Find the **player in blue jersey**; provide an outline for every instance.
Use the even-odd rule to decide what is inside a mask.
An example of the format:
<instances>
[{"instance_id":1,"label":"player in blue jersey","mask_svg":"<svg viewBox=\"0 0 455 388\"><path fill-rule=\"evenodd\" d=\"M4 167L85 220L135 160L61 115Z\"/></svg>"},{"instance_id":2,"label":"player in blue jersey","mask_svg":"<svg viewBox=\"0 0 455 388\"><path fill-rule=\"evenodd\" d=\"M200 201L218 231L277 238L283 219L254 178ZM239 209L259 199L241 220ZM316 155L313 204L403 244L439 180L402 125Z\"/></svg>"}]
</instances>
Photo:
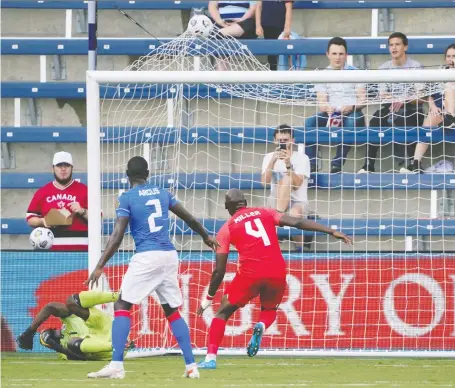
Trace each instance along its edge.
<instances>
[{"instance_id":1,"label":"player in blue jersey","mask_svg":"<svg viewBox=\"0 0 455 388\"><path fill-rule=\"evenodd\" d=\"M214 250L219 246L215 238L209 236L203 226L167 191L154 185L147 183L149 173L146 160L141 157L133 157L128 161L127 174L132 188L120 196L117 211L117 220L114 230L96 267L86 282L89 287L97 284L105 265L119 248L128 224L136 246L136 253L131 260L122 282L119 299L114 306L114 319L112 327L112 339L113 353L111 363L99 371L87 374L89 378L124 378L123 353L130 329L130 310L133 304L138 304L153 292L157 294L171 329L182 351L186 366L183 377L199 378L199 373L194 360L188 326L177 310L183 303L178 281L178 256L175 248L169 238L169 210L183 220L190 228L201 236L205 244Z\"/></svg>"}]
</instances>

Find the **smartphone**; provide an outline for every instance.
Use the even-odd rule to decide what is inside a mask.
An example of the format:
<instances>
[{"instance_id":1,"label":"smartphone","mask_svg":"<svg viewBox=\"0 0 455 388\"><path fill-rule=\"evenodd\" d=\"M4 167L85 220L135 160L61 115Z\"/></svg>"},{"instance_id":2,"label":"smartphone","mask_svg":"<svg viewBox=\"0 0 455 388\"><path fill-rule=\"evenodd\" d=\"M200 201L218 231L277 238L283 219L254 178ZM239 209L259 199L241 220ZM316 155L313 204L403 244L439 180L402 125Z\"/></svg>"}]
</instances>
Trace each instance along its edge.
<instances>
[{"instance_id":1,"label":"smartphone","mask_svg":"<svg viewBox=\"0 0 455 388\"><path fill-rule=\"evenodd\" d=\"M280 150L286 150L287 148L287 147L286 143L280 143L279 146Z\"/></svg>"}]
</instances>

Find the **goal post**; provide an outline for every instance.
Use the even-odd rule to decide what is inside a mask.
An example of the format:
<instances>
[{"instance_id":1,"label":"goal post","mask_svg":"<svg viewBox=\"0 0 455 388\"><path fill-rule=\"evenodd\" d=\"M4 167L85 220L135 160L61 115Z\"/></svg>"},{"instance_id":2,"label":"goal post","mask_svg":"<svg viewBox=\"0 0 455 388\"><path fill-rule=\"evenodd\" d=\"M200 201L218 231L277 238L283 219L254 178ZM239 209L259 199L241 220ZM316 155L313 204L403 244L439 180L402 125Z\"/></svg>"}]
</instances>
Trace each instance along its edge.
<instances>
[{"instance_id":1,"label":"goal post","mask_svg":"<svg viewBox=\"0 0 455 388\"><path fill-rule=\"evenodd\" d=\"M356 70L339 72L329 71L172 71L163 66L163 70L86 71L89 213L89 272L95 268L112 227L115 210L115 197L129 188L124 174L128 157L139 155L147 158L154 181L177 194L180 201L194 211L212 234L228 215L222 212L224 192L231 187L243 188L252 203L266 205L268 193L260 185L260 164L277 123L286 122L292 126L303 127L305 118L314 113L318 103L312 88L319 84L368 85L364 105L370 108L395 101L393 94L387 97L378 92L383 84L422 85L411 98L423 101L435 93L443 93L446 84L455 82L455 72L451 69L432 69L397 71L385 70ZM455 335L453 331L455 294L455 255L452 250L453 229L436 229L430 221L427 236L441 251L420 253L411 247L409 255L402 252L393 240L407 237L406 228L426 228L412 225L411 210L392 209L390 226L380 213L369 214L374 205L381 209L387 199L381 195L388 188L372 187L380 191L380 197L372 196L367 186L367 198L356 197L355 181L349 189L354 195L342 202L347 189L332 186L343 207L360 206L365 213L350 211L335 216L329 205L335 201L329 177L324 192L316 188L312 201L323 203L323 217L332 228L349 227L359 238L364 253L347 252L328 239L315 242L328 249L318 249L300 256L290 253L286 255L290 272L288 277L289 301L278 311L284 318L269 330L261 354L275 356L368 356L401 357L455 357ZM208 324L213 311L203 320L196 320L194 309L208 284L213 259L181 223L173 219L171 234L181 258L181 282L185 301L182 314L189 323L196 354L203 354ZM130 355L145 356L178 352L156 301L151 297L135 310L134 335L139 345ZM253 309L245 308L235 316L220 354L245 354L241 347L249 339L248 323L254 314ZM129 238L107 271L108 279L104 287L117 288L134 248ZM404 214L404 232L393 234L399 214ZM427 203L427 198L419 189L410 197L417 202ZM375 241L373 228L384 230L384 240ZM413 308L407 313L406 307L398 307L405 297ZM339 312L343 302L354 304L348 312ZM265 118L258 119L259 105L267 112ZM430 220L439 218L432 202ZM229 277L236 271L233 260L228 267ZM312 315L307 323L298 321L304 314ZM424 219L425 213L418 208L416 219ZM447 146L443 152L451 159L454 155ZM377 248L377 254L370 252L369 244ZM231 140L218 144L223 135ZM408 206L400 196L399 206ZM299 153L306 146L302 143L298 145ZM341 327L344 319L349 332ZM372 222L377 218L381 220L375 227Z\"/></svg>"}]
</instances>

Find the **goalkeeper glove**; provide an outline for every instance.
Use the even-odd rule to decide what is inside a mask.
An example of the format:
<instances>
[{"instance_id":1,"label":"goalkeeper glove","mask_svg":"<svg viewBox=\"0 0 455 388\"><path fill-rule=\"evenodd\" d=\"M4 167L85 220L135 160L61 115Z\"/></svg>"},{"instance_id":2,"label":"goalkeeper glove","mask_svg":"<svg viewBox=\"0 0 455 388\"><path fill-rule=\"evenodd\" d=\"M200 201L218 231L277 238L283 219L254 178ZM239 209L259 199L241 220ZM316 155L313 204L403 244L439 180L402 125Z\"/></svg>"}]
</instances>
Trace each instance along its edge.
<instances>
[{"instance_id":1,"label":"goalkeeper glove","mask_svg":"<svg viewBox=\"0 0 455 388\"><path fill-rule=\"evenodd\" d=\"M33 340L34 336L37 332L29 328L27 328L24 332L17 337L16 341L18 345L21 349L28 350L32 350L33 348Z\"/></svg>"},{"instance_id":2,"label":"goalkeeper glove","mask_svg":"<svg viewBox=\"0 0 455 388\"><path fill-rule=\"evenodd\" d=\"M50 349L54 350L55 346L59 341L55 332L57 330L53 329L45 329L47 330L43 330L40 334L40 344Z\"/></svg>"}]
</instances>

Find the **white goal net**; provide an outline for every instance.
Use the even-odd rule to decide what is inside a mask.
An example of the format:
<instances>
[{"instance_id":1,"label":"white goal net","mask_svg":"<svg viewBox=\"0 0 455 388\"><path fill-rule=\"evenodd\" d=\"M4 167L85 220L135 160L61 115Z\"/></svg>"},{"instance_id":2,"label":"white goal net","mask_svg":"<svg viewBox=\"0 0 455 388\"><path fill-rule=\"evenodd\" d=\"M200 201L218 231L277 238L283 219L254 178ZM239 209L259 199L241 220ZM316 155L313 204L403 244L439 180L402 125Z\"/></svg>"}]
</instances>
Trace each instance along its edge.
<instances>
[{"instance_id":1,"label":"white goal net","mask_svg":"<svg viewBox=\"0 0 455 388\"><path fill-rule=\"evenodd\" d=\"M454 90L455 70L361 71L306 71L271 72L235 39L218 36L200 40L185 34L141 58L123 72L88 72L89 177L91 228L90 267L97 261L115 222L115 210L118 195L129 187L125 173L127 161L138 154L149 161L150 180L176 194L180 202L214 234L228 217L223 197L229 188L240 188L246 195L250 206L277 207L279 200L261 180L264 156L277 148L275 128L285 125L292 128L294 167L304 178L304 194L289 200L288 212L301 217L308 217L354 237L355 243L353 250L324 235L279 229L282 250L288 265L288 289L275 322L264 335L262 349L270 354L303 354L308 351L320 351L324 353L386 351L390 354L451 354L455 350L454 311L455 287L455 248L454 171L455 139L442 114L439 123L424 128L429 98L441 99L443 114ZM213 306L199 319L195 314L199 301L205 295L215 258L180 220L173 220L170 233L180 255L180 279L184 302L180 312L188 322L194 347L201 351L206 347L208 327L223 292L219 290ZM137 353L150 354L176 351L176 346L158 302L153 295L134 309L131 338L135 341ZM228 323L222 346L224 352L243 353L259 314L257 300L235 313ZM128 234L121 249L107 270L104 287L117 290L135 246ZM417 169L411 166L417 142L430 145ZM236 270L236 254L232 251L224 284L232 279ZM97 209L103 212L102 240L97 235L99 221ZM416 173L437 164L436 172ZM279 183L279 171L273 174Z\"/></svg>"}]
</instances>

